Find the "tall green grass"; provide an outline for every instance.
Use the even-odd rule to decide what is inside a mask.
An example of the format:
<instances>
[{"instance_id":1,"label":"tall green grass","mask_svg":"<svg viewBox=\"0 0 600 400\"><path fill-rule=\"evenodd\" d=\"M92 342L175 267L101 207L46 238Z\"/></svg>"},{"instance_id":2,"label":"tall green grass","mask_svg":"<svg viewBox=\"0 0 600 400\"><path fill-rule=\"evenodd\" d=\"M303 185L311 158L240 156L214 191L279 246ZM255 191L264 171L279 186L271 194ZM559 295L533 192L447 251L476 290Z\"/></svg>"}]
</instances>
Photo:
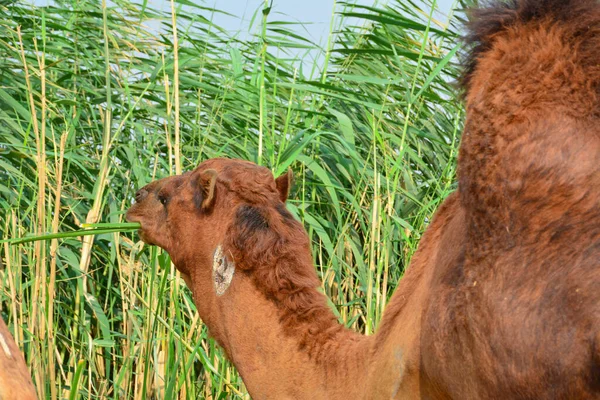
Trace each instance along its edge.
<instances>
[{"instance_id":1,"label":"tall green grass","mask_svg":"<svg viewBox=\"0 0 600 400\"><path fill-rule=\"evenodd\" d=\"M75 231L83 223L121 223L136 189L155 179L191 169L201 161L214 156L240 157L266 165L277 175L292 167L297 179L287 206L304 224L312 240L314 258L327 295L343 324L371 335L434 210L453 188L462 110L451 82L456 76L457 37L454 27L433 19L434 4L399 0L372 7L336 2L329 39L324 49L306 39L267 8L256 11L254 36L240 41L212 22L217 9L189 2L173 3L169 14L127 1L105 2L64 0L46 8L0 1L0 98L0 239ZM165 253L142 244L134 233L108 233L82 237L55 236L52 240L17 244L1 243L0 302L2 313L23 351L41 398L134 398L248 398L241 379L208 334L196 312L191 295ZM319 54L313 68L306 67L315 53Z\"/></svg>"}]
</instances>

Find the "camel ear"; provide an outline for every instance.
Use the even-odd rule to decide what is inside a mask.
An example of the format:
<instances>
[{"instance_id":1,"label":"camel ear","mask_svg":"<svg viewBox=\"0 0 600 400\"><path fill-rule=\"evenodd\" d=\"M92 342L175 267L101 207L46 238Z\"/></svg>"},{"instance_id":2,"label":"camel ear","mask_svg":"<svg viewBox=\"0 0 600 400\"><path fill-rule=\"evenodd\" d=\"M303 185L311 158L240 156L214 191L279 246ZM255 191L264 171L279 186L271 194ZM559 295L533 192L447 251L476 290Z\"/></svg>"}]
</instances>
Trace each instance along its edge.
<instances>
[{"instance_id":1,"label":"camel ear","mask_svg":"<svg viewBox=\"0 0 600 400\"><path fill-rule=\"evenodd\" d=\"M207 210L211 208L214 204L215 200L215 187L217 179L217 173L214 169L210 169L201 172L198 176L196 182L196 188L201 196L197 196L195 200L197 207L203 210Z\"/></svg>"},{"instance_id":2,"label":"camel ear","mask_svg":"<svg viewBox=\"0 0 600 400\"><path fill-rule=\"evenodd\" d=\"M279 193L280 200L285 203L288 197L293 181L293 173L290 167L288 171L284 174L275 179L277 189Z\"/></svg>"}]
</instances>

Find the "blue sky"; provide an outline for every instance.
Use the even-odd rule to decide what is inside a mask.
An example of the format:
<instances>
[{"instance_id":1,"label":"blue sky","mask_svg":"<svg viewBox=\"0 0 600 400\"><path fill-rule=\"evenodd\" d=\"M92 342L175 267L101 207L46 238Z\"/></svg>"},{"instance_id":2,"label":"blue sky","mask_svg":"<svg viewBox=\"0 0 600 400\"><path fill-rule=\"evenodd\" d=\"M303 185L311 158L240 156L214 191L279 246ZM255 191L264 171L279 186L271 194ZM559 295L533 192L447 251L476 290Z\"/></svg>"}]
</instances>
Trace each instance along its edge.
<instances>
[{"instance_id":1,"label":"blue sky","mask_svg":"<svg viewBox=\"0 0 600 400\"><path fill-rule=\"evenodd\" d=\"M398 3L407 0L272 0L272 8L268 21L285 21L303 23L293 27L286 27L314 42L322 48L326 47L330 24L334 6L338 12L342 10L341 2L373 6ZM232 34L239 34L238 39L245 40L259 29L260 21L260 14L255 20L253 26L249 26L256 11L264 7L265 0L186 0L190 2L220 10L230 14L230 16L217 13L211 16L207 11L204 16L213 20L216 25L227 30ZM446 23L449 10L453 7L457 7L458 0L436 0L438 12L433 16L442 23ZM308 57L301 56L304 74L311 70L315 62L318 66L323 54L312 50ZM148 7L170 12L171 6L170 0L146 0ZM178 5L176 0L176 7L181 7L178 13L198 12L197 8ZM53 2L53 0L30 0L35 6L43 6ZM148 28L159 30L161 25L158 21L147 21ZM288 49L287 55L294 57L303 54L302 50ZM107 0L108 7L117 7L113 0ZM344 23L361 24L359 20L349 21ZM423 6L424 12L429 13L431 8ZM422 4L422 0L411 0L417 4ZM134 0L141 4L145 0Z\"/></svg>"},{"instance_id":2,"label":"blue sky","mask_svg":"<svg viewBox=\"0 0 600 400\"><path fill-rule=\"evenodd\" d=\"M305 28L300 32L319 44L325 44L335 0L273 0L273 7L269 20L280 20L301 22L305 23ZM241 32L245 35L248 31L249 24L255 11L264 4L264 0L209 0L204 2L205 6L211 6L237 16L231 17L219 15L214 18L216 24L232 32ZM437 0L437 5L440 12L436 17L443 22L447 21L446 14L457 0ZM165 9L170 9L170 2L166 0L148 0L148 4L154 8ZM379 4L385 4L387 1L369 0L355 0L356 3L368 5ZM391 3L403 0L390 0ZM338 10L340 1L338 0Z\"/></svg>"},{"instance_id":3,"label":"blue sky","mask_svg":"<svg viewBox=\"0 0 600 400\"><path fill-rule=\"evenodd\" d=\"M335 2L337 2L339 12L341 1L372 6L376 4L380 5L388 3L400 2L404 0L273 0L273 8L268 20L291 21L304 23L304 28L299 27L295 30L318 44L324 45L328 34L331 17ZM255 11L266 4L264 0L186 0L221 10L233 15L229 16L219 14L214 17L215 23L233 33L241 32L242 37L248 34L250 22ZM437 0L437 7L439 11L435 16L441 22L447 22L447 13L458 0ZM170 0L145 0L152 9L170 10ZM30 0L35 6L43 6L49 4L53 0ZM114 6L111 0L107 0L108 6ZM257 25L256 23L251 32L256 32ZM421 3L421 0L412 0L416 3ZM140 3L144 0L136 0Z\"/></svg>"}]
</instances>

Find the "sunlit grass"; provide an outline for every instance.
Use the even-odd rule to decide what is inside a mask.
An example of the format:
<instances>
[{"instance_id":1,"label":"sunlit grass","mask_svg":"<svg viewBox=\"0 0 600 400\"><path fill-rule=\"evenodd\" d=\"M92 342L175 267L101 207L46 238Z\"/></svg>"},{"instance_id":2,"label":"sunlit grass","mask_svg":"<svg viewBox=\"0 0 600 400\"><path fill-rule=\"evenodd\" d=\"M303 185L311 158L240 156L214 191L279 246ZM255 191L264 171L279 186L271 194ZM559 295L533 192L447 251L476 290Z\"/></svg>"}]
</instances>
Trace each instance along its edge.
<instances>
[{"instance_id":1,"label":"sunlit grass","mask_svg":"<svg viewBox=\"0 0 600 400\"><path fill-rule=\"evenodd\" d=\"M198 319L191 294L163 251L143 244L123 218L136 190L152 180L194 168L201 160L216 156L239 157L266 165L278 176L291 166L296 180L287 207L303 222L312 240L314 258L326 292L344 324L361 332L372 333L434 210L453 189L457 145L463 114L451 82L456 75L457 37L452 28L432 19L431 8L419 9L416 3L393 1L387 6L359 6L338 2L325 50L294 34L277 16L258 10L255 37L242 41L230 37L211 21L211 7L171 5L174 13L161 13L124 1L101 5L91 1L69 1L41 9L17 3L0 7L0 108L0 254L4 267L0 272L0 302L4 317L23 351L41 399L76 398L247 398L243 383ZM311 73L304 73L306 62L296 48L324 51ZM344 28L344 18L360 18L366 25ZM162 22L162 32L145 27L148 17Z\"/></svg>"}]
</instances>

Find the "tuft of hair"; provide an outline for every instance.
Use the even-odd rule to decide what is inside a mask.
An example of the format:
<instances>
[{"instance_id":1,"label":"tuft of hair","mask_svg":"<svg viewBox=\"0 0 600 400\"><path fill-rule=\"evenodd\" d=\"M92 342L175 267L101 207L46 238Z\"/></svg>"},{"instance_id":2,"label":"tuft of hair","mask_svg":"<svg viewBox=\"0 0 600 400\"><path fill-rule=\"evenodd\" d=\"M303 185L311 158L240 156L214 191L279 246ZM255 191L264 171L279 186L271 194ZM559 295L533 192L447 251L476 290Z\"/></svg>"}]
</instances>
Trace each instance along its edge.
<instances>
[{"instance_id":1,"label":"tuft of hair","mask_svg":"<svg viewBox=\"0 0 600 400\"><path fill-rule=\"evenodd\" d=\"M313 265L309 239L301 223L295 219L277 197L277 203L268 205L244 204L240 205L235 214L235 218L229 229L224 247L224 251L231 255L237 266L243 272L252 276L254 283L267 299L272 300L279 309L281 322L285 333L298 339L299 347L307 350L309 355L319 360L320 350L338 334L348 334L339 323L329 308L326 297L318 291L320 283Z\"/></svg>"},{"instance_id":2,"label":"tuft of hair","mask_svg":"<svg viewBox=\"0 0 600 400\"><path fill-rule=\"evenodd\" d=\"M471 79L476 72L479 59L492 48L496 38L509 30L536 24L542 26L542 24L561 25L565 28L569 36L568 40L576 41L580 43L584 42L584 47L588 48L594 59L588 60L591 64L600 62L598 48L600 36L600 2L596 0L498 0L484 2L481 8L471 9L468 13L467 34L464 39L467 50L463 64L465 68L459 82L465 93L469 91Z\"/></svg>"}]
</instances>

